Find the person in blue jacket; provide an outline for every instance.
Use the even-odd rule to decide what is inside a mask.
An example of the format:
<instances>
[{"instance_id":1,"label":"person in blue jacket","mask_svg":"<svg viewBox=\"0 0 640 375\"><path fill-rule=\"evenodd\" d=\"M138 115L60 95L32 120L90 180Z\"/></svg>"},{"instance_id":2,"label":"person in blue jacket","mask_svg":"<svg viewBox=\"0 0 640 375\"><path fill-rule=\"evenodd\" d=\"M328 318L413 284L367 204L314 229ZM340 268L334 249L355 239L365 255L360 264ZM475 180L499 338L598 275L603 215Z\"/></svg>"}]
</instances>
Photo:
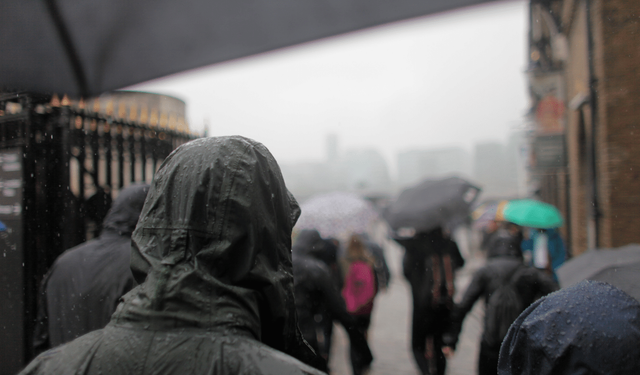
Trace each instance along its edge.
<instances>
[{"instance_id":1,"label":"person in blue jacket","mask_svg":"<svg viewBox=\"0 0 640 375\"><path fill-rule=\"evenodd\" d=\"M566 261L567 254L564 242L557 230L553 228L545 229L531 229L530 230L530 238L522 242L523 253L530 252L529 256L525 255L524 258L531 265L539 269L545 270L552 275L557 280L556 270Z\"/></svg>"},{"instance_id":2,"label":"person in blue jacket","mask_svg":"<svg viewBox=\"0 0 640 375\"><path fill-rule=\"evenodd\" d=\"M625 374L640 374L640 303L625 292L609 284L595 281L583 281L575 285L558 291L540 299L524 311L511 326L502 344L499 356L498 375L504 375Z\"/></svg>"}]
</instances>

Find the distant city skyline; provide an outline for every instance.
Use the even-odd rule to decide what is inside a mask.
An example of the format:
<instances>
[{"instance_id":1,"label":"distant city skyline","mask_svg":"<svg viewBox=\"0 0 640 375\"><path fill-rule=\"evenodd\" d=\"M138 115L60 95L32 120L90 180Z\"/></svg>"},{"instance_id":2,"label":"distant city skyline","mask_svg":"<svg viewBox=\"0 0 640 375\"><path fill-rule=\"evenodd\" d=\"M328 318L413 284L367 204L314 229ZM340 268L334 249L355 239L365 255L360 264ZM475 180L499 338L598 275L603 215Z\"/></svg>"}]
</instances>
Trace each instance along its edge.
<instances>
[{"instance_id":1,"label":"distant city skyline","mask_svg":"<svg viewBox=\"0 0 640 375\"><path fill-rule=\"evenodd\" d=\"M315 161L284 162L280 163L287 186L297 198L303 200L317 194L333 191L349 191L372 197L393 196L408 187L414 185L427 178L441 178L453 176L464 178L482 188L481 199L522 197L526 195L527 178L525 170L526 153L521 150L526 146L525 131L511 132L506 142L477 142L470 153L460 147L436 148L414 148L402 151L397 156L396 175L390 173L391 167L378 150L374 148L355 150L335 150L339 140L336 136L329 135L326 140L326 157L321 160Z\"/></svg>"}]
</instances>

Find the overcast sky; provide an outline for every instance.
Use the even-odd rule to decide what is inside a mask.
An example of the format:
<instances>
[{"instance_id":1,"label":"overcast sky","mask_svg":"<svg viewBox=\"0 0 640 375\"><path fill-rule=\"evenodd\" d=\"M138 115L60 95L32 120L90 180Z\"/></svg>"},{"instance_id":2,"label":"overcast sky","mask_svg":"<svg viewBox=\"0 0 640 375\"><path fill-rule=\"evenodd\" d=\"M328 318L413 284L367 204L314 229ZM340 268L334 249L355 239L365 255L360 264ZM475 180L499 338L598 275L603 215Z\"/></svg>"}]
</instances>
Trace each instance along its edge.
<instances>
[{"instance_id":1,"label":"overcast sky","mask_svg":"<svg viewBox=\"0 0 640 375\"><path fill-rule=\"evenodd\" d=\"M325 156L325 138L328 133L337 133L341 151L359 148L376 148L384 154L392 168L397 152L409 149L462 146L470 150L476 141L505 140L509 130L522 125L528 103L525 78L526 56L527 1L516 0L397 23L222 64L135 86L130 88L175 96L186 102L191 129L202 130L204 121L208 120L210 136L240 134L263 142L281 163L305 160L322 160Z\"/></svg>"}]
</instances>

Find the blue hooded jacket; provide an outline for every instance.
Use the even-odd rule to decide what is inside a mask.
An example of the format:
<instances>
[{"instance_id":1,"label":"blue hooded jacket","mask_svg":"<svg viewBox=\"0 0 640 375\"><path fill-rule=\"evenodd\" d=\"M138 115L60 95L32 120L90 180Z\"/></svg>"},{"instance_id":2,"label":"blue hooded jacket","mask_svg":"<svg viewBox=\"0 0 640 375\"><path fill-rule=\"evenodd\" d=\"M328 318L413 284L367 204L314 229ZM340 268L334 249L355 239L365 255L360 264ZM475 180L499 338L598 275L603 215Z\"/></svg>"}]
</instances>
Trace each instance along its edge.
<instances>
[{"instance_id":1,"label":"blue hooded jacket","mask_svg":"<svg viewBox=\"0 0 640 375\"><path fill-rule=\"evenodd\" d=\"M583 281L569 288L558 291L539 300L526 309L511 326L502 344L498 369L498 375L517 375L573 374L580 375L603 374L640 374L640 303L621 290L606 283L593 281Z\"/></svg>"}]
</instances>

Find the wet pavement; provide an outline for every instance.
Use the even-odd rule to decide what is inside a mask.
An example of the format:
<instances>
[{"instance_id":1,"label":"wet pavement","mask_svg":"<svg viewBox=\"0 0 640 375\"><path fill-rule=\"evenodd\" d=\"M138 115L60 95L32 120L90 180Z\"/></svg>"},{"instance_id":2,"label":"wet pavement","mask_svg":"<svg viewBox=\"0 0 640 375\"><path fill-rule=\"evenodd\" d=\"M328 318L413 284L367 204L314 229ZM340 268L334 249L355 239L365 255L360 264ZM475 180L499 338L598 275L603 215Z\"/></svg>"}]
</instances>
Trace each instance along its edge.
<instances>
[{"instance_id":1,"label":"wet pavement","mask_svg":"<svg viewBox=\"0 0 640 375\"><path fill-rule=\"evenodd\" d=\"M414 375L419 373L413 359L410 346L411 302L410 285L405 281L401 270L402 248L392 243L384 250L392 275L391 283L388 290L379 294L376 298L369 335L369 342L375 358L369 375ZM483 306L479 301L465 320L456 353L448 362L446 375L460 375L475 374L483 316ZM332 375L351 375L351 371L348 352L348 338L340 325L335 328L330 365ZM482 257L470 255L479 253L475 251L467 256L465 267L458 272L456 279L457 299L466 288L474 271L485 263Z\"/></svg>"}]
</instances>

